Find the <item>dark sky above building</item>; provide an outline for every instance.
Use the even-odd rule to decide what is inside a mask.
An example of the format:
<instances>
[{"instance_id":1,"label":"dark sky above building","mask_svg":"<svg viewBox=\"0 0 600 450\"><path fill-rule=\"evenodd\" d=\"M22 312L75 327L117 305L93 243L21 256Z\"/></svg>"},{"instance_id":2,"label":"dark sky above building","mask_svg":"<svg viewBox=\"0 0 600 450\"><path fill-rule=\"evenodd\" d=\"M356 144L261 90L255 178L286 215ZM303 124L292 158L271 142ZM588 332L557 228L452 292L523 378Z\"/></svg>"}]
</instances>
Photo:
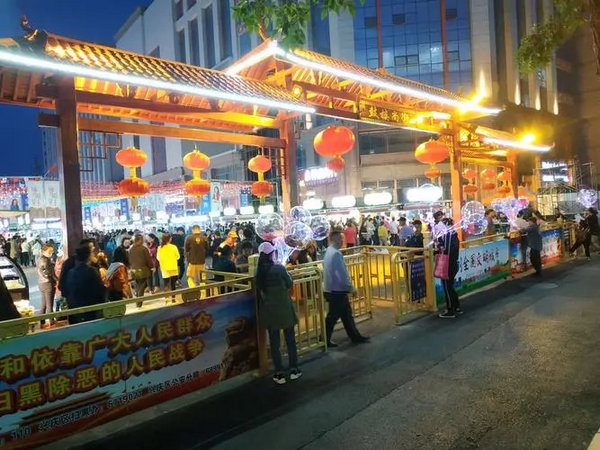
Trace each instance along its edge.
<instances>
[{"instance_id":1,"label":"dark sky above building","mask_svg":"<svg viewBox=\"0 0 600 450\"><path fill-rule=\"evenodd\" d=\"M19 25L19 19L22 14L27 16L31 25L36 28L40 28L52 33L102 44L114 45L114 35L137 6L147 6L152 0L107 0L101 1L79 0L0 0L0 37L11 37L23 35ZM41 131L37 126L38 109L0 104L0 176L13 175L42 175Z\"/></svg>"}]
</instances>

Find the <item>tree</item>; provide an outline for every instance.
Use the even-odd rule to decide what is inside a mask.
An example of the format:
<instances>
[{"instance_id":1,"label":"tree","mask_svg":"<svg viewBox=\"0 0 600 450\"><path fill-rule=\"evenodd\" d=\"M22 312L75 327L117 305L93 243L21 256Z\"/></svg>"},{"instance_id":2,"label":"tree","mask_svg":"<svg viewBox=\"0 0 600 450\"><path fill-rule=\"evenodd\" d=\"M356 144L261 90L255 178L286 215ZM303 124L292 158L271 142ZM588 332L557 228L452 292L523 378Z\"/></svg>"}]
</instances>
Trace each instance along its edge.
<instances>
[{"instance_id":1,"label":"tree","mask_svg":"<svg viewBox=\"0 0 600 450\"><path fill-rule=\"evenodd\" d=\"M349 0L251 0L241 0L232 8L234 18L244 24L249 32L258 33L263 40L273 37L277 38L283 47L288 48L302 47L306 42L305 30L310 16L311 6L320 4L322 20L331 12L338 14L347 11L354 15L355 9L355 0ZM360 0L361 5L365 0ZM270 36L268 30L272 30Z\"/></svg>"},{"instance_id":2,"label":"tree","mask_svg":"<svg viewBox=\"0 0 600 450\"><path fill-rule=\"evenodd\" d=\"M579 27L590 27L593 37L597 69L600 74L600 0L553 0L554 8L553 15L543 23L534 25L530 33L523 38L517 51L516 58L522 73L529 74L551 62L555 50L571 36Z\"/></svg>"}]
</instances>

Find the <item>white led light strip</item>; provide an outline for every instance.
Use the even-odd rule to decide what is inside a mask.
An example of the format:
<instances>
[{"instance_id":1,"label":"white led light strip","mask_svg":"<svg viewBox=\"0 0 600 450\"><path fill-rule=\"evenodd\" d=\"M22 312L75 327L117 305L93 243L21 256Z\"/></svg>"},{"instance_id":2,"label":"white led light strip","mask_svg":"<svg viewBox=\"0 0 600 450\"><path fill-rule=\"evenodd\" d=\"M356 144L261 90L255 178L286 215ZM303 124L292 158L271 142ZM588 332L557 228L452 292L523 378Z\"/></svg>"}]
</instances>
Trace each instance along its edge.
<instances>
[{"instance_id":1,"label":"white led light strip","mask_svg":"<svg viewBox=\"0 0 600 450\"><path fill-rule=\"evenodd\" d=\"M315 108L301 105L262 98L249 97L227 92L172 83L163 81L144 78L132 75L128 75L77 66L20 55L0 50L0 61L14 67L24 66L32 68L59 72L76 76L130 84L140 86L184 93L204 97L213 98L280 109L306 113L315 113Z\"/></svg>"},{"instance_id":2,"label":"white led light strip","mask_svg":"<svg viewBox=\"0 0 600 450\"><path fill-rule=\"evenodd\" d=\"M498 108L489 108L469 103L440 96L415 89L384 81L378 80L356 73L334 68L317 62L307 60L296 55L290 52L285 51L280 48L276 48L275 53L291 62L295 63L304 67L321 71L343 78L352 80L395 92L431 101L453 107L481 113L496 115L502 110Z\"/></svg>"},{"instance_id":3,"label":"white led light strip","mask_svg":"<svg viewBox=\"0 0 600 450\"><path fill-rule=\"evenodd\" d=\"M539 152L547 152L551 150L554 146L528 144L516 141L492 138L487 138L487 137L483 139L485 143L501 146L509 148L534 151Z\"/></svg>"}]
</instances>

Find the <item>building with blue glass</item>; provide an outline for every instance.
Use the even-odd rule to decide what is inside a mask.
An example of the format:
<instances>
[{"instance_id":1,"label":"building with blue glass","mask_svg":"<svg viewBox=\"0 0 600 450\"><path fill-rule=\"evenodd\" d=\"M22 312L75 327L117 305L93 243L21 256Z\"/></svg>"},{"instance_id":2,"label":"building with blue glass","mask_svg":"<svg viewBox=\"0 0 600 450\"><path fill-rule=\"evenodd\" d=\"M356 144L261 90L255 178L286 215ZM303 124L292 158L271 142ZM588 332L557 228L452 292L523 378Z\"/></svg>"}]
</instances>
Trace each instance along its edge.
<instances>
[{"instance_id":1,"label":"building with blue glass","mask_svg":"<svg viewBox=\"0 0 600 450\"><path fill-rule=\"evenodd\" d=\"M488 103L506 107L508 112L489 124L516 132L536 121L552 122L559 112L561 97L557 89L557 70L554 62L531 76L521 76L514 60L519 41L532 27L552 12L552 0L365 0L363 4L357 3L354 17L349 14L331 15L323 19L318 5L312 7L307 33L307 46L318 52L459 93L467 97L478 96ZM137 10L117 34L117 47L217 69L225 68L260 43L260 37L251 34L231 17L231 0L155 0L148 8ZM347 166L335 189L329 187L325 197L346 193L361 197L365 190L390 190L398 203L404 201L404 189L425 182L423 167L414 161L413 152L418 144L431 136L413 131L353 123L359 136L359 150L347 158ZM181 165L181 157L193 147L193 142L170 139L140 137L137 143L151 155L141 173L145 177L159 174ZM244 163L238 148L201 143L201 148L212 157L212 165L222 178L244 179ZM300 167L323 165L312 149L312 137L332 119L322 117L302 117L298 122L297 135L300 139L297 161ZM448 184L449 180L442 176L442 183Z\"/></svg>"}]
</instances>

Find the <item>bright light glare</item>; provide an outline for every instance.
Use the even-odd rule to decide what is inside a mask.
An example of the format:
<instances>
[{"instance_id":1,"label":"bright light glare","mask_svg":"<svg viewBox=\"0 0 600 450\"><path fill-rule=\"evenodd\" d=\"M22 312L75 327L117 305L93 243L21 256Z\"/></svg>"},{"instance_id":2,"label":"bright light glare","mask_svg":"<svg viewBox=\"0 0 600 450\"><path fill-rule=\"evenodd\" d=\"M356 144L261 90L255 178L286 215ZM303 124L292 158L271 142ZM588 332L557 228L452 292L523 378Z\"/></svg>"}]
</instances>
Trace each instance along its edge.
<instances>
[{"instance_id":1,"label":"bright light glare","mask_svg":"<svg viewBox=\"0 0 600 450\"><path fill-rule=\"evenodd\" d=\"M532 133L527 133L520 139L521 143L528 144L532 144L535 140L535 135Z\"/></svg>"},{"instance_id":2,"label":"bright light glare","mask_svg":"<svg viewBox=\"0 0 600 450\"><path fill-rule=\"evenodd\" d=\"M178 84L170 82L111 72L58 62L20 55L5 51L0 51L0 61L4 62L9 66L18 66L22 65L37 69L55 71L88 78L124 83L140 86L195 95L209 98L213 98L248 104L258 105L285 110L308 113L315 113L315 108L292 103L276 101L265 98L244 96L239 94L210 89Z\"/></svg>"},{"instance_id":3,"label":"bright light glare","mask_svg":"<svg viewBox=\"0 0 600 450\"><path fill-rule=\"evenodd\" d=\"M501 139L491 138L485 137L483 142L490 144L497 145L508 148L516 149L533 151L538 152L547 152L551 150L554 146L542 145L528 144L520 142Z\"/></svg>"}]
</instances>

